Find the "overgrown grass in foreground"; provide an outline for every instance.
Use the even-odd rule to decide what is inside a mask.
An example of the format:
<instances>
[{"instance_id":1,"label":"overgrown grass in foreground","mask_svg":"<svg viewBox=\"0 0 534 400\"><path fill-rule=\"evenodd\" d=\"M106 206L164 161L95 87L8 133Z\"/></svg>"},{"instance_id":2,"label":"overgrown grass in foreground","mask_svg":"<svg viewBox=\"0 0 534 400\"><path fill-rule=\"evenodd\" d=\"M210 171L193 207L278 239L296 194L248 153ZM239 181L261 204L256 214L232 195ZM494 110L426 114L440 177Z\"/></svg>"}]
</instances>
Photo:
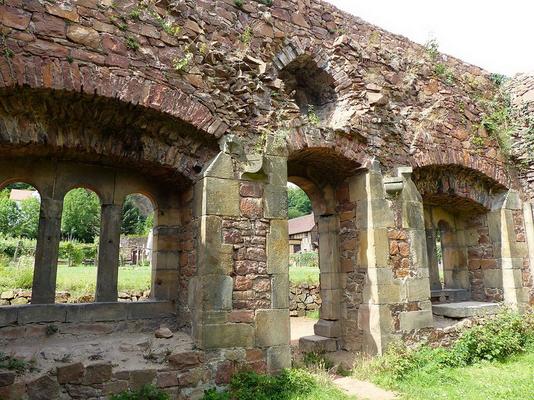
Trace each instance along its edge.
<instances>
[{"instance_id":1,"label":"overgrown grass in foreground","mask_svg":"<svg viewBox=\"0 0 534 400\"><path fill-rule=\"evenodd\" d=\"M405 399L420 400L480 400L484 399L523 400L534 400L534 316L531 312L523 316L509 311L504 311L484 324L465 331L450 349L441 348L431 349L426 346L414 351L401 344L392 345L384 356L359 363L354 374L361 379L371 380L380 385L400 392Z\"/></svg>"},{"instance_id":2,"label":"overgrown grass in foreground","mask_svg":"<svg viewBox=\"0 0 534 400\"><path fill-rule=\"evenodd\" d=\"M281 400L347 400L352 398L346 395L334 386L328 377L312 373L302 369L292 369L290 370L285 370L278 375L274 376L259 374L252 372L243 372L238 374L233 377L228 391L224 392L217 392L213 389L206 392L202 400L270 400L274 399Z\"/></svg>"},{"instance_id":3,"label":"overgrown grass in foreground","mask_svg":"<svg viewBox=\"0 0 534 400\"><path fill-rule=\"evenodd\" d=\"M79 266L73 267L59 266L57 278L57 291L67 291L74 297L95 293L97 268L93 266ZM119 272L118 285L119 291L142 291L150 289L151 271L150 266L137 266L135 267L120 267ZM11 289L31 289L33 277L33 266L28 267L8 267L0 268L0 292Z\"/></svg>"}]
</instances>

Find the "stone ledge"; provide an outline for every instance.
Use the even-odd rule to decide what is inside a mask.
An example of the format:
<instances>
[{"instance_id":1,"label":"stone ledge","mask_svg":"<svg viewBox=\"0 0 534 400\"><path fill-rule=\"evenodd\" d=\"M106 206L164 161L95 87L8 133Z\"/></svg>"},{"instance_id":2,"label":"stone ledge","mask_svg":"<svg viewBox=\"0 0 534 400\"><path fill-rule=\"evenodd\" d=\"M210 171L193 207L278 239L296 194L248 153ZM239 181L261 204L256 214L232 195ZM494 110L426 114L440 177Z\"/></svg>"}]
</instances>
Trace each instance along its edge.
<instances>
[{"instance_id":1,"label":"stone ledge","mask_svg":"<svg viewBox=\"0 0 534 400\"><path fill-rule=\"evenodd\" d=\"M176 314L176 310L173 302L159 301L146 301L148 302L125 303L112 302L108 303L55 304L39 305L0 306L0 327L12 325L23 325L29 323L62 322L92 322L145 319L155 319L172 316Z\"/></svg>"},{"instance_id":2,"label":"stone ledge","mask_svg":"<svg viewBox=\"0 0 534 400\"><path fill-rule=\"evenodd\" d=\"M472 301L463 302L440 304L436 304L432 305L432 313L434 314L452 318L464 318L468 317L489 315L497 313L500 307L499 303L491 303Z\"/></svg>"}]
</instances>

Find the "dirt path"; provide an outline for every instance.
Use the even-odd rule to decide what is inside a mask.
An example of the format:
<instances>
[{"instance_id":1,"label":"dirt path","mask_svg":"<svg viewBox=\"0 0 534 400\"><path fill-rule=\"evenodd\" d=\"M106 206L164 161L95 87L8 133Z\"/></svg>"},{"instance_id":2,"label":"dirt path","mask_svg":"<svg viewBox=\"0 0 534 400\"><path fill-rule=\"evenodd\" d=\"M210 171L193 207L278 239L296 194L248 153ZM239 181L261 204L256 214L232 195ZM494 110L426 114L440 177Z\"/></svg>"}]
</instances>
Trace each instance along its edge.
<instances>
[{"instance_id":1,"label":"dirt path","mask_svg":"<svg viewBox=\"0 0 534 400\"><path fill-rule=\"evenodd\" d=\"M291 337L291 345L298 345L298 341L300 337L312 335L315 333L313 327L317 320L304 317L291 317L290 321Z\"/></svg>"},{"instance_id":2,"label":"dirt path","mask_svg":"<svg viewBox=\"0 0 534 400\"><path fill-rule=\"evenodd\" d=\"M398 398L395 393L382 389L370 382L362 381L349 377L339 377L334 378L334 384L351 396L355 396L359 400L394 400Z\"/></svg>"}]
</instances>

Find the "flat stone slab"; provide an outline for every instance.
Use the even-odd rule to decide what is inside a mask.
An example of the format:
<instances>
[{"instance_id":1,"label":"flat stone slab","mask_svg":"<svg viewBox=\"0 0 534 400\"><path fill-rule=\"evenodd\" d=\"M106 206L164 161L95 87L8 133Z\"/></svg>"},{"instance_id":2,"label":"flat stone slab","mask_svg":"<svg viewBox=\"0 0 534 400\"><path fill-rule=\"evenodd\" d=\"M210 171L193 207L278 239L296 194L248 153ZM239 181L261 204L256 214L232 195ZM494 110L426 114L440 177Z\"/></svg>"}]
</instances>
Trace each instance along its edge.
<instances>
[{"instance_id":1,"label":"flat stone slab","mask_svg":"<svg viewBox=\"0 0 534 400\"><path fill-rule=\"evenodd\" d=\"M304 353L313 352L333 352L337 351L337 343L336 339L315 335L311 335L309 336L305 336L300 338L299 343L299 347L300 351Z\"/></svg>"},{"instance_id":2,"label":"flat stone slab","mask_svg":"<svg viewBox=\"0 0 534 400\"><path fill-rule=\"evenodd\" d=\"M432 310L433 314L451 318L465 318L469 317L489 315L497 313L500 307L498 303L492 303L472 301L464 301L466 302L461 302L438 304L432 304Z\"/></svg>"}]
</instances>

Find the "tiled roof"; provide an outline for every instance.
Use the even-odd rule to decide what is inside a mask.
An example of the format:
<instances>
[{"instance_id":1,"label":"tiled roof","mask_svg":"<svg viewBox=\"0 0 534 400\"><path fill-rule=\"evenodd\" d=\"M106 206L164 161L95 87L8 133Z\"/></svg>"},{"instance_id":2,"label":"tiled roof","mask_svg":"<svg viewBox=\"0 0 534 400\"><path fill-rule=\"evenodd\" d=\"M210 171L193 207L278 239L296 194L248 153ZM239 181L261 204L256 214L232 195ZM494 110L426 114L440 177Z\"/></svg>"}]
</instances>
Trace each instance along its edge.
<instances>
[{"instance_id":1,"label":"tiled roof","mask_svg":"<svg viewBox=\"0 0 534 400\"><path fill-rule=\"evenodd\" d=\"M288 222L289 235L297 234L302 233L308 232L312 230L315 224L314 214L312 212L311 214L292 219L291 218Z\"/></svg>"}]
</instances>

